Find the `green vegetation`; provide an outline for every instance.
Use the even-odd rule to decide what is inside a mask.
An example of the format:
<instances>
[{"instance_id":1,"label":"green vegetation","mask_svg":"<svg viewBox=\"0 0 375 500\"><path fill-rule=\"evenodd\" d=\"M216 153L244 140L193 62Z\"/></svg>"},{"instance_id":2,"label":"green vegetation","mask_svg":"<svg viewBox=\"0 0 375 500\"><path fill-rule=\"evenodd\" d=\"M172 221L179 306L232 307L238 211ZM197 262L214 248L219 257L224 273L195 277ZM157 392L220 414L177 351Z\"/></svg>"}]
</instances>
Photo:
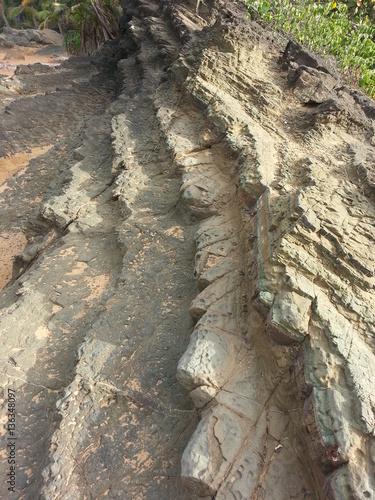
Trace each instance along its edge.
<instances>
[{"instance_id":1,"label":"green vegetation","mask_svg":"<svg viewBox=\"0 0 375 500\"><path fill-rule=\"evenodd\" d=\"M310 49L321 53L325 55L330 54L335 57L349 83L359 85L370 95L375 97L375 0L337 0L332 1L314 0L244 0L248 8L249 15L255 18L261 18L271 25L275 30L281 30Z\"/></svg>"},{"instance_id":2,"label":"green vegetation","mask_svg":"<svg viewBox=\"0 0 375 500\"><path fill-rule=\"evenodd\" d=\"M62 0L58 2L51 0L25 0L21 2L16 0L0 0L0 23L7 24L16 28L48 28L57 30L64 35L64 42L68 51L72 53L91 53L103 42L117 37L118 25L122 10L118 0ZM2 5L4 14L2 16Z\"/></svg>"},{"instance_id":3,"label":"green vegetation","mask_svg":"<svg viewBox=\"0 0 375 500\"><path fill-rule=\"evenodd\" d=\"M369 94L375 98L375 0L244 0L252 17L262 19L268 23L276 30L282 31L311 49L324 55L331 54L336 58L346 78L350 83L360 86ZM57 30L64 35L64 44L70 53L92 53L102 42L116 37L122 10L118 0L62 0L58 2L51 0L0 0L0 26L8 24L20 28L49 28Z\"/></svg>"}]
</instances>

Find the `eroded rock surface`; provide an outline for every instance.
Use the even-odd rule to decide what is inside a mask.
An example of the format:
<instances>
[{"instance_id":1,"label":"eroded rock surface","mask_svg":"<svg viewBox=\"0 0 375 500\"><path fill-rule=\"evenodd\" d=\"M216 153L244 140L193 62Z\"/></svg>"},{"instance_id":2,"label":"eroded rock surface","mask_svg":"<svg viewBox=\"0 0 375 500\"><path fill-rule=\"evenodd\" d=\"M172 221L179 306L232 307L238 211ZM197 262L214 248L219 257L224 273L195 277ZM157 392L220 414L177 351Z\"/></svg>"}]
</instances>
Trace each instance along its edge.
<instances>
[{"instance_id":1,"label":"eroded rock surface","mask_svg":"<svg viewBox=\"0 0 375 500\"><path fill-rule=\"evenodd\" d=\"M0 322L3 443L7 438L7 388L17 390L17 498L117 498L206 499L371 498L375 489L374 456L375 400L372 381L374 361L374 258L371 249L375 239L374 178L374 104L342 83L318 58L290 42L284 52L260 26L247 20L241 7L229 2L126 1L121 40L104 48L93 61L82 58L48 70L35 66L17 70L12 83L15 93L0 118L1 156L19 153L33 147L52 146L44 155L35 158L1 188L1 235L21 235L14 251L13 277L1 294ZM4 478L8 465L3 453L1 470ZM1 497L7 497L7 485L2 482Z\"/></svg>"}]
</instances>

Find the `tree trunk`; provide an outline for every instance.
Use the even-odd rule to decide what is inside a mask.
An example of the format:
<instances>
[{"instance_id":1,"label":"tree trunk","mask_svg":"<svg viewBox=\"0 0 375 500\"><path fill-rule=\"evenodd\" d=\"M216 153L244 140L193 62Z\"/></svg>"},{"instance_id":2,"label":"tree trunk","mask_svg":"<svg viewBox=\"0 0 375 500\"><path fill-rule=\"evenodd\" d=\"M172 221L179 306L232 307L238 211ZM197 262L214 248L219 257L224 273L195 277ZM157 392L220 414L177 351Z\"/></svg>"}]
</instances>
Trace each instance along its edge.
<instances>
[{"instance_id":1,"label":"tree trunk","mask_svg":"<svg viewBox=\"0 0 375 500\"><path fill-rule=\"evenodd\" d=\"M5 15L3 2L4 1L0 0L0 15L3 19L5 23L5 25L9 28L10 26L7 19Z\"/></svg>"},{"instance_id":2,"label":"tree trunk","mask_svg":"<svg viewBox=\"0 0 375 500\"><path fill-rule=\"evenodd\" d=\"M100 4L99 5L97 1L96 5L93 0L90 0L90 2L98 19L104 38L105 41L115 38L111 32L110 28L103 15Z\"/></svg>"}]
</instances>

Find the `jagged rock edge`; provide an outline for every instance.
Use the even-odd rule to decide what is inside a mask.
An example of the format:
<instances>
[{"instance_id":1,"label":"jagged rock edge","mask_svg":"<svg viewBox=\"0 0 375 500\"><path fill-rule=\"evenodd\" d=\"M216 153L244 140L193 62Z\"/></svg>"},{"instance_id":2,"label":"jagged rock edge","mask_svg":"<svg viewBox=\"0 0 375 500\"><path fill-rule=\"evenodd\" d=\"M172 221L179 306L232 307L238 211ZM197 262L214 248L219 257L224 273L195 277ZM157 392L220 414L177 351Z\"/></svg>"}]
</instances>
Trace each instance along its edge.
<instances>
[{"instance_id":1,"label":"jagged rock edge","mask_svg":"<svg viewBox=\"0 0 375 500\"><path fill-rule=\"evenodd\" d=\"M322 469L322 476L317 479L321 486L324 486L325 494L337 499L350 490L353 495L359 485L353 486L352 482L362 481L357 473L348 470L349 459L345 449L345 444L336 433L328 440L323 438L321 419L315 412L315 406L311 404L311 400L307 400L305 404L304 417L305 426L311 430L315 426L317 434L315 438L318 442L312 448L312 453L315 462L319 462ZM307 368L301 367L304 352L309 349L307 342L295 337L295 332L284 325L280 325L273 317L273 312L276 308L272 298L273 290L267 286L266 279L262 284L263 278L259 269L257 292L252 298L261 313L267 317L268 329L270 337L280 344L294 344L303 343L296 366L296 373L297 379ZM270 190L267 184L259 183L253 187L256 194L263 193L256 199L258 218L258 233L259 263L263 263L261 247L266 243L262 237L264 230L262 222L269 220L265 213L267 209L267 199L270 195ZM294 306L293 300L305 300L305 311L311 309L311 316L318 313L319 307L318 303L327 301L326 295L318 291L311 298L303 286L296 286L296 282L303 281L304 277L297 275L288 299ZM368 397L357 392L357 420L363 432L372 434L374 430L373 423L371 419L371 410L362 409ZM208 482L203 486L202 494L215 494L221 482L217 483L212 477L213 484ZM317 394L323 389L309 382L299 382L299 388L309 385L313 394ZM187 99L191 99L191 103L196 103L197 96L190 92L188 87L182 80L180 89L187 90ZM361 341L357 352L366 352L366 356L372 361L373 355ZM226 142L237 156L241 151L240 147L234 148L230 140ZM330 322L326 313L322 312L319 316L325 325ZM344 407L340 405L333 410L340 414L345 415ZM214 126L217 115L213 114L207 118ZM345 321L340 314L336 312L338 325ZM363 478L365 488L365 493L372 490ZM365 127L370 136L372 131L366 122ZM181 77L180 67L178 68L177 82ZM167 129L164 122L160 120L161 128ZM244 191L253 196L246 185ZM328 299L328 306L325 311L329 310L332 305ZM307 397L302 389L300 397ZM203 102L203 106L207 107L211 103ZM311 319L305 322L308 328ZM335 407L334 399L329 403ZM362 414L366 412L370 421ZM239 180L241 183L241 171L239 171ZM190 485L196 486L194 479ZM373 364L369 361L368 369ZM210 393L209 398L215 397ZM174 152L178 158L178 151ZM302 332L307 336L307 331ZM272 256L268 259L272 262ZM286 279L291 278L287 274ZM220 131L226 133L225 129ZM305 415L309 412L309 417Z\"/></svg>"},{"instance_id":2,"label":"jagged rock edge","mask_svg":"<svg viewBox=\"0 0 375 500\"><path fill-rule=\"evenodd\" d=\"M274 304L274 291L262 283L260 283L257 295L252 297L255 301L260 311L264 314L269 315L268 311L272 310L268 320L270 336L281 343L298 343L299 339L296 340L293 335L293 330L286 329L284 325L280 325L273 317L272 312ZM267 184L261 183L253 187L256 194L255 200L257 200L258 216L259 241L261 241L262 231L261 229L262 221L267 221L267 199L270 195ZM324 443L323 456L332 462L330 471L336 470L337 462L336 456L331 450L343 449L340 442L335 442ZM314 295L316 301L312 306L312 310L326 326L330 320L324 314L325 296L321 297L319 293ZM342 480L340 474L345 474L340 471L330 480L333 485L333 495L338 495L341 488L346 488L347 479ZM291 292L312 301L312 299L306 291L306 288L297 287L293 288ZM313 386L312 392L319 393L319 387L315 387L309 380L307 383L303 382L300 384ZM346 466L345 451L339 459L339 465ZM365 420L365 432L373 432L370 421L367 425ZM238 154L239 150L233 147L233 143L228 140L228 147L232 147L234 152ZM188 95L194 102L197 97L190 94L188 89ZM208 118L212 121L215 121L215 113ZM315 450L315 454L322 454L322 450ZM336 316L339 323L343 321L340 316ZM216 485L210 492L217 492ZM293 297L288 296L288 300L293 301ZM307 343L304 343L303 348L305 351ZM300 371L304 372L305 367L302 361L303 369ZM247 192L247 186L243 191ZM261 251L259 250L260 256L261 262ZM163 130L163 125L161 122L161 127ZM254 196L251 192L249 196ZM259 244L259 249L263 245ZM279 301L283 302L282 297ZM314 412L314 406L311 411ZM371 355L368 356L372 359Z\"/></svg>"}]
</instances>

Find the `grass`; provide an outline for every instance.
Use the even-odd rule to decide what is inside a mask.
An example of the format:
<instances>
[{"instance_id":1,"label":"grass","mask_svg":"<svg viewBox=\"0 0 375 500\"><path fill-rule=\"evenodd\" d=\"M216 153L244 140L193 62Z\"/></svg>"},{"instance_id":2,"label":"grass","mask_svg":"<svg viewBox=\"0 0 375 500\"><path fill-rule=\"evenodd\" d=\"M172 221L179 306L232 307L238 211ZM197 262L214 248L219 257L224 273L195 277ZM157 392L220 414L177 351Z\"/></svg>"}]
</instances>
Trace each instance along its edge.
<instances>
[{"instance_id":1,"label":"grass","mask_svg":"<svg viewBox=\"0 0 375 500\"><path fill-rule=\"evenodd\" d=\"M304 0L276 0L272 1L264 0L243 0L248 8L249 15L254 18L260 18L266 21L275 30L281 30L311 50L327 55L334 56L346 79L350 84L359 86L369 95L374 98L375 92L375 0L344 0L340 1Z\"/></svg>"}]
</instances>

